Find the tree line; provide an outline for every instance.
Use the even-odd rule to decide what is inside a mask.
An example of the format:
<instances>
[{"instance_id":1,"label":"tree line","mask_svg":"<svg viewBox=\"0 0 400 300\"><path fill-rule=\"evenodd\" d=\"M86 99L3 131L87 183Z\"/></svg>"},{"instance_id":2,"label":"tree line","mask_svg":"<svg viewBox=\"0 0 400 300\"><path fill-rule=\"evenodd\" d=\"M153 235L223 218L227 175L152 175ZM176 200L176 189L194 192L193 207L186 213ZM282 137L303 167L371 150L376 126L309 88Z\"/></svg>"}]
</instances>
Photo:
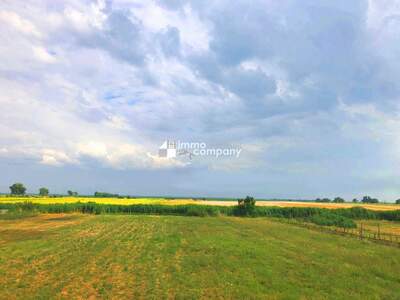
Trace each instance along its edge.
<instances>
[{"instance_id":1,"label":"tree line","mask_svg":"<svg viewBox=\"0 0 400 300\"><path fill-rule=\"evenodd\" d=\"M15 183L9 187L11 196L12 195L21 196L26 195L27 188L21 183ZM38 193L39 196L49 196L50 193L48 188L44 187L40 187L42 188L39 188ZM70 196L78 196L78 192L73 192L75 191L68 190L67 193Z\"/></svg>"},{"instance_id":2,"label":"tree line","mask_svg":"<svg viewBox=\"0 0 400 300\"><path fill-rule=\"evenodd\" d=\"M12 195L21 196L26 195L27 188L23 184L18 182L19 183L15 183L9 187L10 189L10 194ZM100 192L96 191L93 196L96 197L103 198L107 197L109 198L113 198L120 197L120 195L119 194L115 194L104 192ZM49 196L50 193L48 188L44 187L40 187L38 191L38 195L41 196ZM75 196L75 197L79 195L77 191L68 190L67 193L68 196Z\"/></svg>"},{"instance_id":3,"label":"tree line","mask_svg":"<svg viewBox=\"0 0 400 300\"><path fill-rule=\"evenodd\" d=\"M343 198L339 197L337 197L332 200L328 198L318 198L314 201L316 202L323 203L344 203L346 202ZM365 203L379 203L379 201L377 198L373 198L369 196L364 196L360 201L356 198L355 198L351 201L354 203L360 203L358 202ZM396 199L396 204L400 204L400 199L398 199L397 201Z\"/></svg>"}]
</instances>

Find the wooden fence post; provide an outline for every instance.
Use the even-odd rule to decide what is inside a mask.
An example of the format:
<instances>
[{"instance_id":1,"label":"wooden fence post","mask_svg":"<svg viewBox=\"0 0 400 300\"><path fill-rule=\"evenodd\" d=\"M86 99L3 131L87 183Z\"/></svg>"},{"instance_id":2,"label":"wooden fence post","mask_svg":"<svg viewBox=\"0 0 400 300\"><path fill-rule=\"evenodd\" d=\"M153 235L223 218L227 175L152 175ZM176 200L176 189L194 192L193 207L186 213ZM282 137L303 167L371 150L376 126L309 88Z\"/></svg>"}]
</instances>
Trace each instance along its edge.
<instances>
[{"instance_id":1,"label":"wooden fence post","mask_svg":"<svg viewBox=\"0 0 400 300\"><path fill-rule=\"evenodd\" d=\"M378 223L378 239L380 240L381 239L380 230L380 223Z\"/></svg>"}]
</instances>

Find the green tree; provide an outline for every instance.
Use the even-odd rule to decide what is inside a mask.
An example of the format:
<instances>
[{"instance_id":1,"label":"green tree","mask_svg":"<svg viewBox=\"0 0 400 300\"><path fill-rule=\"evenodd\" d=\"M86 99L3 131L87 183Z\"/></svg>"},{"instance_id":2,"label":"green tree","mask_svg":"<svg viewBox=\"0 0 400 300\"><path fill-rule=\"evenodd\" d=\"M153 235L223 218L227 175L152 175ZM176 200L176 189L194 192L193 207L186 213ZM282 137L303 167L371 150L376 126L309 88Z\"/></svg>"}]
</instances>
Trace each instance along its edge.
<instances>
[{"instance_id":1,"label":"green tree","mask_svg":"<svg viewBox=\"0 0 400 300\"><path fill-rule=\"evenodd\" d=\"M94 194L95 197L106 198L112 198L119 197L119 194L115 194L104 192L97 192L97 190Z\"/></svg>"},{"instance_id":2,"label":"green tree","mask_svg":"<svg viewBox=\"0 0 400 300\"><path fill-rule=\"evenodd\" d=\"M399 200L395 200L397 201L394 203L399 204L400 204L400 199L397 199Z\"/></svg>"},{"instance_id":3,"label":"green tree","mask_svg":"<svg viewBox=\"0 0 400 300\"><path fill-rule=\"evenodd\" d=\"M78 193L70 190L67 191L67 192L69 196L78 196Z\"/></svg>"},{"instance_id":4,"label":"green tree","mask_svg":"<svg viewBox=\"0 0 400 300\"><path fill-rule=\"evenodd\" d=\"M371 198L370 196L364 196L362 200L360 200L364 203L379 203L379 200L375 198Z\"/></svg>"},{"instance_id":5,"label":"green tree","mask_svg":"<svg viewBox=\"0 0 400 300\"><path fill-rule=\"evenodd\" d=\"M239 199L238 202L237 210L238 214L243 215L252 215L255 209L256 204L256 200L252 197L248 196L247 197L243 199Z\"/></svg>"},{"instance_id":6,"label":"green tree","mask_svg":"<svg viewBox=\"0 0 400 300\"><path fill-rule=\"evenodd\" d=\"M47 188L43 187L42 186L39 190L39 195L42 196L48 196L49 194L49 190Z\"/></svg>"},{"instance_id":7,"label":"green tree","mask_svg":"<svg viewBox=\"0 0 400 300\"><path fill-rule=\"evenodd\" d=\"M351 201L354 203L357 203L358 201L359 200L355 198Z\"/></svg>"},{"instance_id":8,"label":"green tree","mask_svg":"<svg viewBox=\"0 0 400 300\"><path fill-rule=\"evenodd\" d=\"M339 197L335 197L337 198L334 198L333 202L336 203L344 203L345 202L343 198Z\"/></svg>"},{"instance_id":9,"label":"green tree","mask_svg":"<svg viewBox=\"0 0 400 300\"><path fill-rule=\"evenodd\" d=\"M332 201L328 198L324 198L322 199L318 198L314 201L317 202L324 203L328 203Z\"/></svg>"},{"instance_id":10,"label":"green tree","mask_svg":"<svg viewBox=\"0 0 400 300\"><path fill-rule=\"evenodd\" d=\"M252 197L248 196L244 199L240 199L238 200L238 204L239 206L250 207L254 207L256 203L256 200Z\"/></svg>"},{"instance_id":11,"label":"green tree","mask_svg":"<svg viewBox=\"0 0 400 300\"><path fill-rule=\"evenodd\" d=\"M25 186L21 183L14 183L13 185L9 187L11 191L11 194L14 195L24 195L26 191L26 190Z\"/></svg>"}]
</instances>

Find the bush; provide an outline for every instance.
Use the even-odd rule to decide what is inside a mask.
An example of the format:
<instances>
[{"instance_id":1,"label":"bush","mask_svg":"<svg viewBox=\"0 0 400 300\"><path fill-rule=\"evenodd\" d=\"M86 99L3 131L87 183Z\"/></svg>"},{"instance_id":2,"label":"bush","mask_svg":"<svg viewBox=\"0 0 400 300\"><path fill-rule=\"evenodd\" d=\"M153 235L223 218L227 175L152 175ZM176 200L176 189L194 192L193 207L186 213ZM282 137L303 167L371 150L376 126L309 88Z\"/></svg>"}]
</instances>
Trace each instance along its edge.
<instances>
[{"instance_id":1,"label":"bush","mask_svg":"<svg viewBox=\"0 0 400 300\"><path fill-rule=\"evenodd\" d=\"M348 208L346 209L342 208L336 210L336 213L345 217L358 220L363 219L375 219L377 218L377 214L378 212L366 209L362 207L351 207L353 208Z\"/></svg>"},{"instance_id":2,"label":"bush","mask_svg":"<svg viewBox=\"0 0 400 300\"><path fill-rule=\"evenodd\" d=\"M330 213L328 214L321 214L315 215L310 218L310 221L315 224L325 226L334 226L346 228L357 228L356 223L352 220L348 218L335 214Z\"/></svg>"},{"instance_id":3,"label":"bush","mask_svg":"<svg viewBox=\"0 0 400 300\"><path fill-rule=\"evenodd\" d=\"M396 221L400 221L400 210L393 210L391 211L382 211L376 212L377 214L377 218L383 220Z\"/></svg>"},{"instance_id":4,"label":"bush","mask_svg":"<svg viewBox=\"0 0 400 300\"><path fill-rule=\"evenodd\" d=\"M234 213L235 215L244 216L250 216L254 215L256 204L256 200L252 197L248 196L244 199L240 199L239 198L237 207L234 208Z\"/></svg>"}]
</instances>

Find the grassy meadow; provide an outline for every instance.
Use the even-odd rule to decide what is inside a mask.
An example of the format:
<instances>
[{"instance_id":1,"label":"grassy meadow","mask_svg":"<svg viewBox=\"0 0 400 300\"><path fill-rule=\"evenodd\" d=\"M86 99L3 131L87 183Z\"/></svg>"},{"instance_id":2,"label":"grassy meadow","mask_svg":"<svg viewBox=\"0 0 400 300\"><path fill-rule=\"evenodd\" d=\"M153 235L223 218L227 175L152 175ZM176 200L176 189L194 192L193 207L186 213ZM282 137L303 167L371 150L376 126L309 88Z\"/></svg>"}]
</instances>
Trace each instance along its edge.
<instances>
[{"instance_id":1,"label":"grassy meadow","mask_svg":"<svg viewBox=\"0 0 400 300\"><path fill-rule=\"evenodd\" d=\"M0 218L0 299L96 299L100 298L157 299L173 298L188 299L206 298L335 299L398 299L400 287L400 249L357 239L309 230L263 218L157 216L113 215L53 214L29 214L11 217L4 213Z\"/></svg>"}]
</instances>

